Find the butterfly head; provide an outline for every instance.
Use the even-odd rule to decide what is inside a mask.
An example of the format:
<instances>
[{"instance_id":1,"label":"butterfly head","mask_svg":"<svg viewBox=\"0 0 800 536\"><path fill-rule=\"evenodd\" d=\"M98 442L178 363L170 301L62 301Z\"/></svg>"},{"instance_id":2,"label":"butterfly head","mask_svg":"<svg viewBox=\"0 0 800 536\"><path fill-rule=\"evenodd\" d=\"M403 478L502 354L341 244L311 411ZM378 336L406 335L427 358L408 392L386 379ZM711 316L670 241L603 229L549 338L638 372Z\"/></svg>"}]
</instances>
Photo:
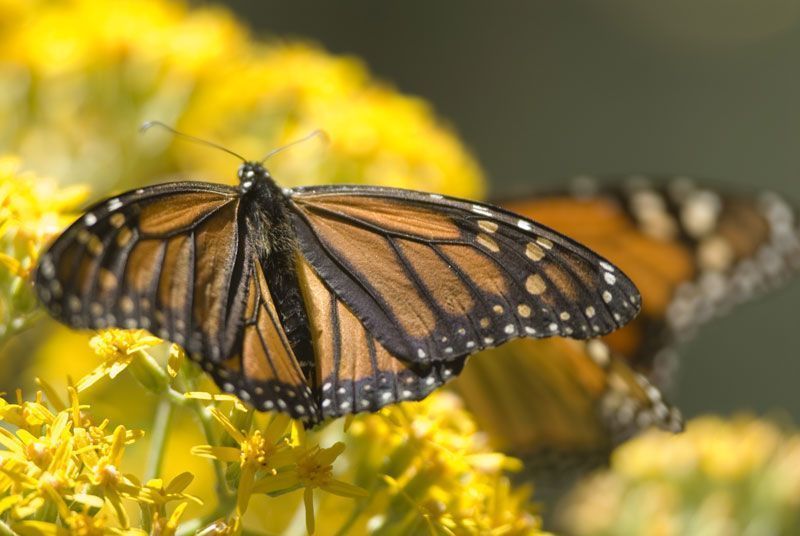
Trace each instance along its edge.
<instances>
[{"instance_id":1,"label":"butterfly head","mask_svg":"<svg viewBox=\"0 0 800 536\"><path fill-rule=\"evenodd\" d=\"M240 189L242 193L246 193L257 184L260 182L264 182L271 181L271 176L268 170L259 162L245 162L238 168L238 176L240 183Z\"/></svg>"}]
</instances>

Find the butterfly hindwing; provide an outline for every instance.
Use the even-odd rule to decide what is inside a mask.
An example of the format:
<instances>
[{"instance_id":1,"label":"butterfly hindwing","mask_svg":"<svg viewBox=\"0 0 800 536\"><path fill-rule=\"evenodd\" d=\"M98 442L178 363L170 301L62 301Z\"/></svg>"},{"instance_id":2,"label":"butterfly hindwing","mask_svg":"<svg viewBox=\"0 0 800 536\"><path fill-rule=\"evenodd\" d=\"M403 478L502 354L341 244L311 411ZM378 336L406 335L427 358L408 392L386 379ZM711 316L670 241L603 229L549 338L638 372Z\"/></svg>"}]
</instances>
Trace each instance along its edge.
<instances>
[{"instance_id":1,"label":"butterfly hindwing","mask_svg":"<svg viewBox=\"0 0 800 536\"><path fill-rule=\"evenodd\" d=\"M606 333L627 322L639 311L639 294L628 278L608 262L582 246L548 228L495 207L429 194L379 187L327 186L292 189L289 194L299 250L334 293L391 353L408 362L422 364L449 361L520 336L546 337L558 335L582 339Z\"/></svg>"},{"instance_id":2,"label":"butterfly hindwing","mask_svg":"<svg viewBox=\"0 0 800 536\"><path fill-rule=\"evenodd\" d=\"M247 303L242 316L243 331L239 351L222 363L217 364L196 354L191 357L201 363L224 391L235 394L260 410L279 410L299 419L315 424L321 420L316 400L303 373L282 325L261 264L253 259L248 269Z\"/></svg>"},{"instance_id":3,"label":"butterfly hindwing","mask_svg":"<svg viewBox=\"0 0 800 536\"><path fill-rule=\"evenodd\" d=\"M396 358L373 336L368 332L346 304L337 298L305 260L299 258L297 262L298 273L306 302L317 356L315 385L323 417L335 417L350 413L365 411L375 411L389 404L406 400L421 400L435 389L461 372L466 356L448 363L436 363L429 366L414 366Z\"/></svg>"},{"instance_id":4,"label":"butterfly hindwing","mask_svg":"<svg viewBox=\"0 0 800 536\"><path fill-rule=\"evenodd\" d=\"M623 357L613 351L601 340L581 341L558 339L543 341L529 340L513 341L500 348L489 350L485 356L478 356L453 384L475 416L481 427L488 432L496 443L515 455L533 456L549 451L572 452L608 450L621 440L651 425L673 431L681 427L680 414L662 399L661 393L643 376L631 370Z\"/></svg>"}]
</instances>

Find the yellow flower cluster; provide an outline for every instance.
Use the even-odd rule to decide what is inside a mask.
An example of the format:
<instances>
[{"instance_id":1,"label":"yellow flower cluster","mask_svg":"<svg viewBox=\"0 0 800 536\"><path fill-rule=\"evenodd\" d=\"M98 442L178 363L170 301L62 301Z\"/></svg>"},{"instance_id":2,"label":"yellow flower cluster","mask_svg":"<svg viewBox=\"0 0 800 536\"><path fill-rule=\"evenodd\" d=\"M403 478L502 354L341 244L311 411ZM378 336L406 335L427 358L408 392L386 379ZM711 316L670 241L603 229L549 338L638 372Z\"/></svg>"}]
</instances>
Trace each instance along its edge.
<instances>
[{"instance_id":1,"label":"yellow flower cluster","mask_svg":"<svg viewBox=\"0 0 800 536\"><path fill-rule=\"evenodd\" d=\"M78 383L94 385L104 377L115 379L127 368L139 368L134 374L143 387L161 396L170 407L189 409L201 423L208 443L191 448L194 455L212 460L215 468L217 508L185 523L180 529L237 534L250 524L280 534L296 524L296 516L285 513L303 510L306 530L310 533L330 534L371 531L380 534L407 534L421 531L432 534L539 534L539 519L531 510L528 488L513 489L504 472L519 469L519 461L492 451L469 413L464 410L455 394L438 393L419 403L406 403L374 415L363 415L350 419L347 432L335 423L309 434L283 414L255 414L233 396L196 390L197 368L186 360L174 360L174 344L165 365L158 363L158 340L143 332L116 330L103 331L89 342L104 362ZM150 448L158 452L171 432L155 427ZM268 505L257 509L247 508L256 499L269 498ZM338 471L333 468L337 459L341 460Z\"/></svg>"},{"instance_id":2,"label":"yellow flower cluster","mask_svg":"<svg viewBox=\"0 0 800 536\"><path fill-rule=\"evenodd\" d=\"M87 182L104 190L128 187L178 171L199 170L210 180L233 180L236 163L229 155L204 147L175 146L172 137L159 132L140 137L137 126L149 119L161 120L191 134L215 140L252 159L318 128L326 131L330 143L309 142L269 161L274 176L285 185L342 182L402 186L472 197L482 194L481 170L452 133L437 120L422 100L405 96L373 80L362 64L355 59L331 56L309 43L256 42L228 12L217 8L188 9L183 3L158 0L129 0L110 2L99 0L5 0L0 3L0 19L15 22L0 25L0 116L11 119L0 124L0 139L38 171L70 181Z\"/></svg>"},{"instance_id":3,"label":"yellow flower cluster","mask_svg":"<svg viewBox=\"0 0 800 536\"><path fill-rule=\"evenodd\" d=\"M293 425L291 419L282 414L273 414L263 431L258 427L245 434L221 411L212 408L211 413L228 435L235 442L235 446L223 446L201 445L192 449L193 454L228 464L228 468L233 468L236 482L236 499L235 518L240 518L246 511L253 494L275 495L302 489L307 532L312 535L315 531L314 490L318 489L344 497L362 497L367 494L363 489L333 477L332 463L344 451L344 443L338 442L327 448L309 444L303 432L291 434Z\"/></svg>"},{"instance_id":4,"label":"yellow flower cluster","mask_svg":"<svg viewBox=\"0 0 800 536\"><path fill-rule=\"evenodd\" d=\"M9 156L0 156L0 345L8 337L28 326L32 316L37 310L37 303L30 290L28 280L41 248L71 220L74 207L85 198L86 189L78 187L63 189L54 188L53 181L37 178L31 173L22 171L19 160Z\"/></svg>"},{"instance_id":5,"label":"yellow flower cluster","mask_svg":"<svg viewBox=\"0 0 800 536\"><path fill-rule=\"evenodd\" d=\"M235 397L217 393L204 373L185 359L182 350L142 332L104 331L90 339L63 330L49 331L34 361L5 345L3 361L30 362L38 375L80 378L69 387L69 404L60 401L55 389L43 381L35 402L1 403L0 416L12 431L0 433L0 534L239 534L246 531L339 533L538 534L539 519L531 511L528 488L513 489L504 473L518 462L491 451L471 418L449 394L351 420L348 432L337 423L308 434L280 415L252 414ZM454 135L420 99L406 96L375 80L357 59L332 56L310 43L258 42L226 10L163 0L0 0L0 141L20 159L0 159L0 296L4 338L27 325L36 307L27 279L42 246L68 223L87 189L62 185L81 183L101 192L139 186L171 174L202 170L195 178L231 181L236 164L224 153L180 142L162 132L139 136L138 126L155 118L190 134L219 142L253 159L319 128L327 135L283 152L267 162L274 176L285 185L345 182L416 188L475 198L484 192L480 168ZM91 411L131 419L147 430L145 435L89 417L89 406L77 399L93 396ZM23 166L43 176L59 177L60 189L19 170ZM132 463L124 449L136 441ZM131 506L138 506L143 514L134 521Z\"/></svg>"},{"instance_id":6,"label":"yellow flower cluster","mask_svg":"<svg viewBox=\"0 0 800 536\"><path fill-rule=\"evenodd\" d=\"M89 407L79 402L77 390L69 388L69 404L64 403L48 383L40 382L42 388L33 401L24 401L19 391L14 404L0 398L0 498L0 526L6 534L52 534L68 532L75 534L142 534L131 530L131 521L124 502L138 503L142 512L141 526L149 528L154 522L165 526L175 525L186 504L195 498L183 492L193 478L187 473L180 475L165 486L157 479L143 485L133 477L124 473L122 465L125 449L143 436L143 431L127 429L121 425L112 428L107 420L95 421L89 412ZM172 503L179 504L168 516L167 508Z\"/></svg>"},{"instance_id":7,"label":"yellow flower cluster","mask_svg":"<svg viewBox=\"0 0 800 536\"><path fill-rule=\"evenodd\" d=\"M783 430L775 423L746 416L740 416L728 421L715 417L696 418L688 423L685 433L676 435L653 431L622 445L614 451L610 470L591 477L574 492L561 515L563 525L570 533L582 535L623 534L694 535L721 534L800 534L800 434Z\"/></svg>"},{"instance_id":8,"label":"yellow flower cluster","mask_svg":"<svg viewBox=\"0 0 800 536\"><path fill-rule=\"evenodd\" d=\"M405 403L384 409L378 414L360 416L354 419L345 437L348 447L346 456L352 466L355 482L369 491L369 500L361 503L346 520L339 533L345 533L345 527L353 533L359 534L371 531L376 534L505 534L509 535L538 534L540 519L535 515L529 502L531 489L527 487L512 488L505 472L521 468L519 461L492 450L470 414L464 409L459 398L449 392L437 392L421 402Z\"/></svg>"}]
</instances>

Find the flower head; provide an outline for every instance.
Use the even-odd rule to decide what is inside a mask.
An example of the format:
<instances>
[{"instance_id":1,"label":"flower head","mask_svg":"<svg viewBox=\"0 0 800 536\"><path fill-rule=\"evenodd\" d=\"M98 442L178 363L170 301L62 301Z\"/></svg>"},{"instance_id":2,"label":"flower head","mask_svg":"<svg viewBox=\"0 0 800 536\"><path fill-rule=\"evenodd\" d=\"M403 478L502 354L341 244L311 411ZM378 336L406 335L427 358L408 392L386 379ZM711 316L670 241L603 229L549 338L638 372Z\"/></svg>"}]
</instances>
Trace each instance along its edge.
<instances>
[{"instance_id":1,"label":"flower head","mask_svg":"<svg viewBox=\"0 0 800 536\"><path fill-rule=\"evenodd\" d=\"M86 189L81 187L57 188L51 180L45 180L23 170L19 159L0 155L0 343L10 336L26 328L36 312L36 301L28 282L41 248L72 219L74 207L85 198Z\"/></svg>"},{"instance_id":2,"label":"flower head","mask_svg":"<svg viewBox=\"0 0 800 536\"><path fill-rule=\"evenodd\" d=\"M45 522L50 517L57 518L77 534L93 534L107 525L105 514L99 517L94 514L106 504L111 505L119 528L128 528L128 517L122 499L137 500L140 487L121 471L125 446L142 436L119 425L110 436L105 432L106 422L96 426L87 414L87 406L79 404L76 391L71 389L71 406L54 411L46 405L41 393L37 394L36 402L22 402L15 405L31 409L42 418L37 427L30 427L30 420L21 420L14 411L0 415L7 425L22 424L14 432L0 426L0 513L16 523L27 533L51 530ZM6 404L4 409L14 405Z\"/></svg>"},{"instance_id":3,"label":"flower head","mask_svg":"<svg viewBox=\"0 0 800 536\"><path fill-rule=\"evenodd\" d=\"M800 531L800 434L783 430L773 423L746 416L740 416L730 420L713 417L700 417L689 422L683 434L675 435L657 431L651 431L617 448L612 455L611 468L588 479L573 492L561 515L563 525L573 534L641 533L651 531L667 534L701 534L716 533L725 526L724 533L746 533L757 515L759 526L768 528L770 533L792 534Z\"/></svg>"},{"instance_id":4,"label":"flower head","mask_svg":"<svg viewBox=\"0 0 800 536\"><path fill-rule=\"evenodd\" d=\"M89 341L89 345L104 362L79 381L77 385L78 391L84 391L105 376L112 379L130 366L141 350L163 343L162 340L152 336L143 330L124 330L112 328L100 332Z\"/></svg>"}]
</instances>

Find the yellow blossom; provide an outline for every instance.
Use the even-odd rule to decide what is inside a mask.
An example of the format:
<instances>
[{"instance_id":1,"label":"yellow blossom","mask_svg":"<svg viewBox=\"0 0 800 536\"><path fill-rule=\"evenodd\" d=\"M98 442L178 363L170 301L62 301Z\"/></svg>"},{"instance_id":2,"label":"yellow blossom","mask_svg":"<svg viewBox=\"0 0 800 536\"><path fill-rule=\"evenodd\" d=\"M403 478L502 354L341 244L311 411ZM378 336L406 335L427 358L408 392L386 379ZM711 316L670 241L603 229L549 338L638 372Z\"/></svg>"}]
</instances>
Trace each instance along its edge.
<instances>
[{"instance_id":1,"label":"yellow blossom","mask_svg":"<svg viewBox=\"0 0 800 536\"><path fill-rule=\"evenodd\" d=\"M170 517L164 517L162 513L157 512L154 514L152 523L153 529L153 533L162 536L175 536L181 519L185 512L188 503L184 502L179 504L169 516Z\"/></svg>"},{"instance_id":2,"label":"yellow blossom","mask_svg":"<svg viewBox=\"0 0 800 536\"><path fill-rule=\"evenodd\" d=\"M237 494L237 507L240 514L246 512L258 475L274 474L277 468L283 467L294 459L294 453L286 435L290 424L290 418L283 414L274 414L264 431L256 430L246 434L241 431L218 409L212 408L211 413L227 434L234 440L238 447L203 445L192 448L192 454L230 463L238 463L240 470Z\"/></svg>"},{"instance_id":3,"label":"yellow blossom","mask_svg":"<svg viewBox=\"0 0 800 536\"><path fill-rule=\"evenodd\" d=\"M15 432L0 426L0 512L1 520L12 520L20 533L29 534L61 533L63 526L78 534L111 533L128 527L128 520L122 498L138 500L138 486L120 472L125 445L134 441L142 435L118 426L110 436L105 432L106 422L95 425L86 412L89 408L78 401L77 392L70 388L70 406L61 405L58 409L47 407L42 393L38 393L34 402L22 401L19 394L17 404L4 404L3 409L18 407L18 411L0 413L5 424L15 427ZM93 515L107 504L111 505L118 524L108 527L105 513L100 517ZM20 417L25 414L39 416L35 419ZM61 525L51 523L57 518Z\"/></svg>"},{"instance_id":4,"label":"yellow blossom","mask_svg":"<svg viewBox=\"0 0 800 536\"><path fill-rule=\"evenodd\" d=\"M713 417L700 417L689 422L684 433L677 435L654 431L645 434L617 448L612 455L611 468L589 478L574 491L561 514L562 524L572 534L683 534L746 533L756 523L765 534L793 534L800 531L800 464L800 433L782 429L774 423L747 416L740 416L729 420Z\"/></svg>"},{"instance_id":5,"label":"yellow blossom","mask_svg":"<svg viewBox=\"0 0 800 536\"><path fill-rule=\"evenodd\" d=\"M383 409L379 414L355 416L344 439L348 447L342 456L344 465L351 465L353 475L353 483L367 490L369 495L349 510L345 504L323 500L318 510L333 513L338 510L351 511L351 515L336 519L338 524L327 533L376 531L403 534L538 534L540 523L529 502L530 489L512 487L505 472L519 468L519 461L491 450L485 435L477 428L474 420L454 394L439 391L421 402L405 403Z\"/></svg>"},{"instance_id":6,"label":"yellow blossom","mask_svg":"<svg viewBox=\"0 0 800 536\"><path fill-rule=\"evenodd\" d=\"M58 189L53 181L40 178L29 172L22 170L22 165L18 158L0 155L0 344L9 336L29 326L36 310L36 301L27 282L41 248L71 220L75 206L85 198L86 188Z\"/></svg>"},{"instance_id":7,"label":"yellow blossom","mask_svg":"<svg viewBox=\"0 0 800 536\"><path fill-rule=\"evenodd\" d=\"M313 490L318 488L329 493L345 497L363 497L367 495L366 490L333 477L333 462L345 449L345 444L338 442L328 448L321 448L317 446L309 448L303 448L293 467L285 471L268 476L261 480L253 486L253 492L271 493L289 490L299 487L304 488L304 498L306 525L309 534L313 534L315 530L314 503Z\"/></svg>"},{"instance_id":8,"label":"yellow blossom","mask_svg":"<svg viewBox=\"0 0 800 536\"><path fill-rule=\"evenodd\" d=\"M100 332L90 340L89 344L96 354L104 360L102 364L80 380L77 384L78 391L84 391L105 376L113 379L133 362L140 350L160 344L162 340L152 336L143 330L132 330L108 329Z\"/></svg>"}]
</instances>

